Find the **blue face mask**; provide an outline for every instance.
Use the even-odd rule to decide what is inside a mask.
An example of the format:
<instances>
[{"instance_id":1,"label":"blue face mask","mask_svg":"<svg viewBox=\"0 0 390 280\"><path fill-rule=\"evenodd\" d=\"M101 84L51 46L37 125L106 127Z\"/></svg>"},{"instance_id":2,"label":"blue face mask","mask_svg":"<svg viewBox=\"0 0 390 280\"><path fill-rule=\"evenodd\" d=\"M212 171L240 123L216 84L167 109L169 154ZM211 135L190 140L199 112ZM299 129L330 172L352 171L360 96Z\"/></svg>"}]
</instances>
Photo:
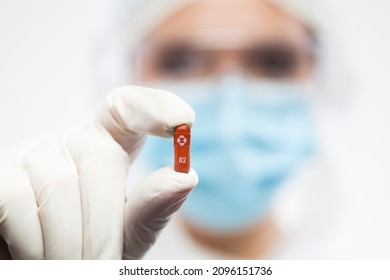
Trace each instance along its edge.
<instances>
[{"instance_id":1,"label":"blue face mask","mask_svg":"<svg viewBox=\"0 0 390 280\"><path fill-rule=\"evenodd\" d=\"M237 231L249 226L265 217L275 190L313 153L313 141L309 110L309 97L303 87L291 84L259 82L249 81L237 76L229 76L216 82L194 83L187 82L170 86L159 85L160 87L177 94L189 103L196 112L196 121L192 130L191 165L198 173L200 181L181 209L189 222L205 230L213 232L230 232ZM173 158L172 140L150 137L147 141L144 154L154 168L172 164Z\"/></svg>"}]
</instances>

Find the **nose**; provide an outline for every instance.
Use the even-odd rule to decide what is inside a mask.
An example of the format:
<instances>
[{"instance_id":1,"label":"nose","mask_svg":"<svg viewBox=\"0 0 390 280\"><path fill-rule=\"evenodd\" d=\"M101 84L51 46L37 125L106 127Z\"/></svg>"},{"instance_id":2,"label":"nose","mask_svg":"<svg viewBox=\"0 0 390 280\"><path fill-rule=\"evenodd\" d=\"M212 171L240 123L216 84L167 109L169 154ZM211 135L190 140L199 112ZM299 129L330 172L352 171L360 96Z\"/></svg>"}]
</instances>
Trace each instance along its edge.
<instances>
[{"instance_id":1,"label":"nose","mask_svg":"<svg viewBox=\"0 0 390 280\"><path fill-rule=\"evenodd\" d=\"M219 51L215 58L216 59L215 64L215 68L214 70L217 77L226 76L230 73L239 73L243 74L245 71L241 61L240 56L237 52L238 51L230 50L227 50L223 51Z\"/></svg>"}]
</instances>

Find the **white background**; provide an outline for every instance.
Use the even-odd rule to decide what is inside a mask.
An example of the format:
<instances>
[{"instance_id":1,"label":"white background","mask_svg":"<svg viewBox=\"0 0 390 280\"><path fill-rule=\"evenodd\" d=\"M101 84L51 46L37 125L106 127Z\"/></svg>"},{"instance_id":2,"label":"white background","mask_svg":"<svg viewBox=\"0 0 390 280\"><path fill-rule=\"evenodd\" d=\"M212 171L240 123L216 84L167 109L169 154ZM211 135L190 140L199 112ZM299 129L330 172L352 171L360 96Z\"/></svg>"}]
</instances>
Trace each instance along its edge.
<instances>
[{"instance_id":1,"label":"white background","mask_svg":"<svg viewBox=\"0 0 390 280\"><path fill-rule=\"evenodd\" d=\"M86 18L93 1L83 0L18 0L10 1L0 0L0 147L5 147L46 132L59 132L71 127L75 123L90 116L90 105L88 100L93 82L91 75L86 40L87 35ZM386 0L331 0L337 8L344 20L349 45L348 50L354 59L356 90L354 98L353 132L360 168L354 171L359 174L354 185L345 190L348 194L345 203L344 224L335 242L340 246L340 256L354 257L350 254L358 245L364 253L355 257L362 258L390 258L390 103L390 2Z\"/></svg>"},{"instance_id":2,"label":"white background","mask_svg":"<svg viewBox=\"0 0 390 280\"><path fill-rule=\"evenodd\" d=\"M78 121L83 112L85 96L88 92L89 69L85 43L86 33L85 21L90 1L84 0L61 1L38 0L39 1L17 0L15 1L0 1L0 125L1 129L0 138L0 147L16 144L27 138L50 131L60 131Z\"/></svg>"}]
</instances>

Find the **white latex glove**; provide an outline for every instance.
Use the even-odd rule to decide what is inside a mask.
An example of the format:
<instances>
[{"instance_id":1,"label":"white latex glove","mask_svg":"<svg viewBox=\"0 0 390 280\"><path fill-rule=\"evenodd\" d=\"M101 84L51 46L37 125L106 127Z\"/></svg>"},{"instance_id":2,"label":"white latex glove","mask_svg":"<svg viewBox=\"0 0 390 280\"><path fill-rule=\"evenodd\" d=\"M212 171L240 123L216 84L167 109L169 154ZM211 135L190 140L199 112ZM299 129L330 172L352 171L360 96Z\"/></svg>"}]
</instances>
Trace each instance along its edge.
<instances>
[{"instance_id":1,"label":"white latex glove","mask_svg":"<svg viewBox=\"0 0 390 280\"><path fill-rule=\"evenodd\" d=\"M129 165L140 150L147 134L151 134L163 137L172 137L175 126L185 123L191 126L194 121L194 112L185 102L176 96L164 91L129 86L116 89L107 96L93 122L77 127L65 137L46 136L24 144L21 148L6 150L0 153L0 237L0 258L29 259L140 259L153 244L159 232L167 223L171 215L179 208L198 181L197 173L192 169L188 174L175 172L171 167L162 168L152 173L125 195L125 182Z\"/></svg>"}]
</instances>

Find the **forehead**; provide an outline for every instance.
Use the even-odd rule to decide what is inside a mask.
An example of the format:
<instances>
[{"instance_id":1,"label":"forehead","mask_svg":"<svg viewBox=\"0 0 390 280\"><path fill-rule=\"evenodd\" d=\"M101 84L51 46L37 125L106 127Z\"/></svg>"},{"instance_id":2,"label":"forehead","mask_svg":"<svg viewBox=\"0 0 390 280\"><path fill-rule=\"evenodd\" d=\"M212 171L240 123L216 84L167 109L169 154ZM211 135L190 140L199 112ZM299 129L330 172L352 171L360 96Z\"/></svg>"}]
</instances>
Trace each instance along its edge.
<instances>
[{"instance_id":1,"label":"forehead","mask_svg":"<svg viewBox=\"0 0 390 280\"><path fill-rule=\"evenodd\" d=\"M187 40L195 43L220 42L220 44L243 44L256 42L269 39L271 40L286 41L301 43L307 41L308 35L306 28L296 19L276 6L265 0L195 0L195 1L166 20L153 30L148 37L149 40L163 43Z\"/></svg>"}]
</instances>

